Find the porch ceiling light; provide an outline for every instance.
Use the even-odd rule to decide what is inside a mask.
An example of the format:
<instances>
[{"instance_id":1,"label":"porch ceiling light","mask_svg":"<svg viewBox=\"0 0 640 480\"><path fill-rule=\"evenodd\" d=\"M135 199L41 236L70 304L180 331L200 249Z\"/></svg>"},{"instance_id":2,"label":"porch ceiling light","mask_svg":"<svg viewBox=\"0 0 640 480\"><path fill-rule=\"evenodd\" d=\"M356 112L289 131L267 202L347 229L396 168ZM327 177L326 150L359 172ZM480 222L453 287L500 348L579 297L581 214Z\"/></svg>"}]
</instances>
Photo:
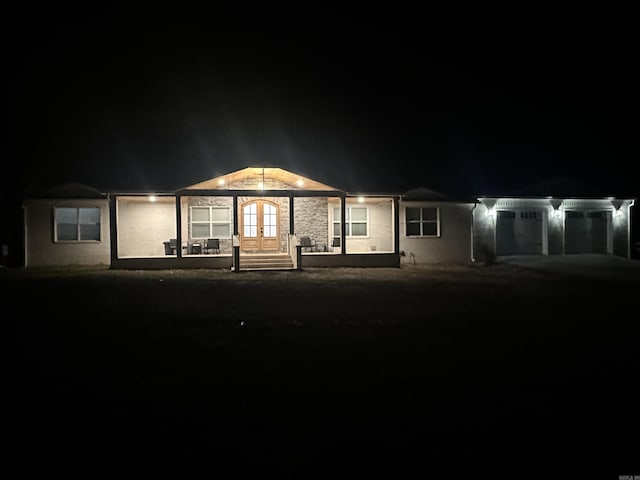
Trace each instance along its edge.
<instances>
[{"instance_id":1,"label":"porch ceiling light","mask_svg":"<svg viewBox=\"0 0 640 480\"><path fill-rule=\"evenodd\" d=\"M296 183L298 187L302 187L304 185L304 181L300 179L298 179Z\"/></svg>"},{"instance_id":2,"label":"porch ceiling light","mask_svg":"<svg viewBox=\"0 0 640 480\"><path fill-rule=\"evenodd\" d=\"M224 179L223 180L222 178L218 180L218 184L222 186L223 185L226 183Z\"/></svg>"},{"instance_id":3,"label":"porch ceiling light","mask_svg":"<svg viewBox=\"0 0 640 480\"><path fill-rule=\"evenodd\" d=\"M157 199L155 195L150 195L148 198L150 202L156 202Z\"/></svg>"},{"instance_id":4,"label":"porch ceiling light","mask_svg":"<svg viewBox=\"0 0 640 480\"><path fill-rule=\"evenodd\" d=\"M358 198L358 202L360 203L364 203L364 198L363 196L359 196Z\"/></svg>"}]
</instances>

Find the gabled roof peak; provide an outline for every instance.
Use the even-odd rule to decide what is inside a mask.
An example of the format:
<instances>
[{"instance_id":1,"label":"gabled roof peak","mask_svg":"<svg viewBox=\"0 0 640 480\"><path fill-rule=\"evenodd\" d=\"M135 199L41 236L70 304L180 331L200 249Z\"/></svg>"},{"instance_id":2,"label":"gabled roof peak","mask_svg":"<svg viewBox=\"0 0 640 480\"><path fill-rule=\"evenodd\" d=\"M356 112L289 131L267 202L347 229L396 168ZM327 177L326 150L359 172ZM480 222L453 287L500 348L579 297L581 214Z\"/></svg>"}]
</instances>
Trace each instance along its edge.
<instances>
[{"instance_id":1,"label":"gabled roof peak","mask_svg":"<svg viewBox=\"0 0 640 480\"><path fill-rule=\"evenodd\" d=\"M431 189L424 187L420 187L409 190L402 195L402 199L406 201L416 201L420 200L427 201L438 201L451 202L466 201L459 198L455 198L451 196L441 192ZM469 199L468 201L472 202L476 200Z\"/></svg>"},{"instance_id":2,"label":"gabled roof peak","mask_svg":"<svg viewBox=\"0 0 640 480\"><path fill-rule=\"evenodd\" d=\"M185 187L184 190L219 190L230 189L267 190L280 190L284 189L303 190L335 191L339 189L322 183L299 174L276 167L247 167L242 169Z\"/></svg>"},{"instance_id":3,"label":"gabled roof peak","mask_svg":"<svg viewBox=\"0 0 640 480\"><path fill-rule=\"evenodd\" d=\"M545 180L528 185L523 188L513 192L513 196L534 196L545 197L549 196L562 197L576 197L580 198L595 197L601 197L605 196L603 192L597 190L590 186L571 178L563 176L556 176Z\"/></svg>"},{"instance_id":4,"label":"gabled roof peak","mask_svg":"<svg viewBox=\"0 0 640 480\"><path fill-rule=\"evenodd\" d=\"M106 198L106 194L92 187L85 184L71 182L51 187L31 195L32 198Z\"/></svg>"}]
</instances>

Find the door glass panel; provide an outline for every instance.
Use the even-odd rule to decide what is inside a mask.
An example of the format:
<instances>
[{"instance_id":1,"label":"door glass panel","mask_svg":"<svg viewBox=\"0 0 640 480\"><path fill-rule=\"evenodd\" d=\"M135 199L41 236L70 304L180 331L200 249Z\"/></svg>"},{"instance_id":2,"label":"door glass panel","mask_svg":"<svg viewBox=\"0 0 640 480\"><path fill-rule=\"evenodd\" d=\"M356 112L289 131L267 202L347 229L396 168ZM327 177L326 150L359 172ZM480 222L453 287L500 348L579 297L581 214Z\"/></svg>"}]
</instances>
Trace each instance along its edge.
<instances>
[{"instance_id":1,"label":"door glass panel","mask_svg":"<svg viewBox=\"0 0 640 480\"><path fill-rule=\"evenodd\" d=\"M264 225L263 233L264 237L276 237L277 232L276 223L276 208L272 205L265 203L263 207L263 227Z\"/></svg>"},{"instance_id":2,"label":"door glass panel","mask_svg":"<svg viewBox=\"0 0 640 480\"><path fill-rule=\"evenodd\" d=\"M257 203L253 203L244 207L243 208L243 215L244 237L257 237Z\"/></svg>"}]
</instances>

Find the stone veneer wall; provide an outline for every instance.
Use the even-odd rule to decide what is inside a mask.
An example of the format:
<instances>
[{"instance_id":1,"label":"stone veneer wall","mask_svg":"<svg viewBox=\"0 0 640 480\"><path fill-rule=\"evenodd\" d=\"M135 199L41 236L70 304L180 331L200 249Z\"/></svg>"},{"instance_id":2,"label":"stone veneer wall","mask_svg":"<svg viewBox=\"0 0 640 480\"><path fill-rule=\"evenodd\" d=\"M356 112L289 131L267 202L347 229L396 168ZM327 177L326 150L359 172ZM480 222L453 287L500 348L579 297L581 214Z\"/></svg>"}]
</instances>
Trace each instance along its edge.
<instances>
[{"instance_id":1,"label":"stone veneer wall","mask_svg":"<svg viewBox=\"0 0 640 480\"><path fill-rule=\"evenodd\" d=\"M233 222L233 197L209 197L199 196L187 197L183 197L182 216L183 222L182 233L183 241L192 238L191 225L191 211L190 207L195 206L208 206L229 207L230 236L226 238L220 238L220 254L232 254L232 248Z\"/></svg>"},{"instance_id":2,"label":"stone veneer wall","mask_svg":"<svg viewBox=\"0 0 640 480\"><path fill-rule=\"evenodd\" d=\"M289 201L288 197L238 197L238 206L239 210L238 214L242 215L242 204L252 200L265 199L270 201L278 205L280 248L280 252L288 252L289 218ZM258 183L262 181L261 176L256 176L231 183L224 186L225 189L236 190L257 190L259 187ZM265 190L300 190L298 188L283 182L278 181L265 177L263 186Z\"/></svg>"},{"instance_id":3,"label":"stone veneer wall","mask_svg":"<svg viewBox=\"0 0 640 480\"><path fill-rule=\"evenodd\" d=\"M296 235L299 239L302 236L309 236L313 242L320 247L331 244L329 237L329 224L328 199L325 197L300 197L294 199L294 226Z\"/></svg>"},{"instance_id":4,"label":"stone veneer wall","mask_svg":"<svg viewBox=\"0 0 640 480\"><path fill-rule=\"evenodd\" d=\"M295 206L295 233L299 236L310 236L315 243L321 246L330 245L329 218L328 201L326 197L300 197L294 198ZM280 248L282 252L288 252L289 218L289 197L257 197L251 196L242 197L238 196L238 215L242 215L242 205L247 202L260 199L268 200L278 205ZM232 209L233 202L231 197L182 197L187 200L183 205L183 219L187 219L183 224L183 239L191 238L190 225L190 206L228 206ZM224 185L223 189L236 190L258 190L258 184L263 179L259 176L238 181ZM264 177L264 190L302 190L301 188L282 182ZM221 239L221 253L227 253L227 242ZM228 239L228 252L231 252L231 240Z\"/></svg>"},{"instance_id":5,"label":"stone veneer wall","mask_svg":"<svg viewBox=\"0 0 640 480\"><path fill-rule=\"evenodd\" d=\"M263 180L257 176L253 179L246 179L225 185L223 188L233 190L258 190L259 188L258 183ZM265 178L264 185L264 190L299 190L299 188L285 183L267 178Z\"/></svg>"}]
</instances>

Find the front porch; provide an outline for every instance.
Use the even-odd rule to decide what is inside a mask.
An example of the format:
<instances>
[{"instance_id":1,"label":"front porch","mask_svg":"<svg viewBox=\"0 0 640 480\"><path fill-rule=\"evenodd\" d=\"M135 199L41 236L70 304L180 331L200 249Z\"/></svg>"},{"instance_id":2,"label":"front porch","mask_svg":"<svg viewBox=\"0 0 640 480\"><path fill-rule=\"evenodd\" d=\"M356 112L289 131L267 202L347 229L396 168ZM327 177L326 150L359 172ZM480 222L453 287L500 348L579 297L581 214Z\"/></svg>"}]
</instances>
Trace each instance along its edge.
<instances>
[{"instance_id":1,"label":"front porch","mask_svg":"<svg viewBox=\"0 0 640 480\"><path fill-rule=\"evenodd\" d=\"M252 255L289 256L294 270L306 266L399 266L398 229L398 197L389 195L351 195L307 179L298 178L295 183L299 186L307 184L309 188L291 188L292 180L283 171L270 172L271 178L263 172L258 183L252 178L253 171L236 173L174 192L157 194L124 194L111 196L111 264L113 268L231 268L240 272ZM269 189L264 188L267 181Z\"/></svg>"}]
</instances>

